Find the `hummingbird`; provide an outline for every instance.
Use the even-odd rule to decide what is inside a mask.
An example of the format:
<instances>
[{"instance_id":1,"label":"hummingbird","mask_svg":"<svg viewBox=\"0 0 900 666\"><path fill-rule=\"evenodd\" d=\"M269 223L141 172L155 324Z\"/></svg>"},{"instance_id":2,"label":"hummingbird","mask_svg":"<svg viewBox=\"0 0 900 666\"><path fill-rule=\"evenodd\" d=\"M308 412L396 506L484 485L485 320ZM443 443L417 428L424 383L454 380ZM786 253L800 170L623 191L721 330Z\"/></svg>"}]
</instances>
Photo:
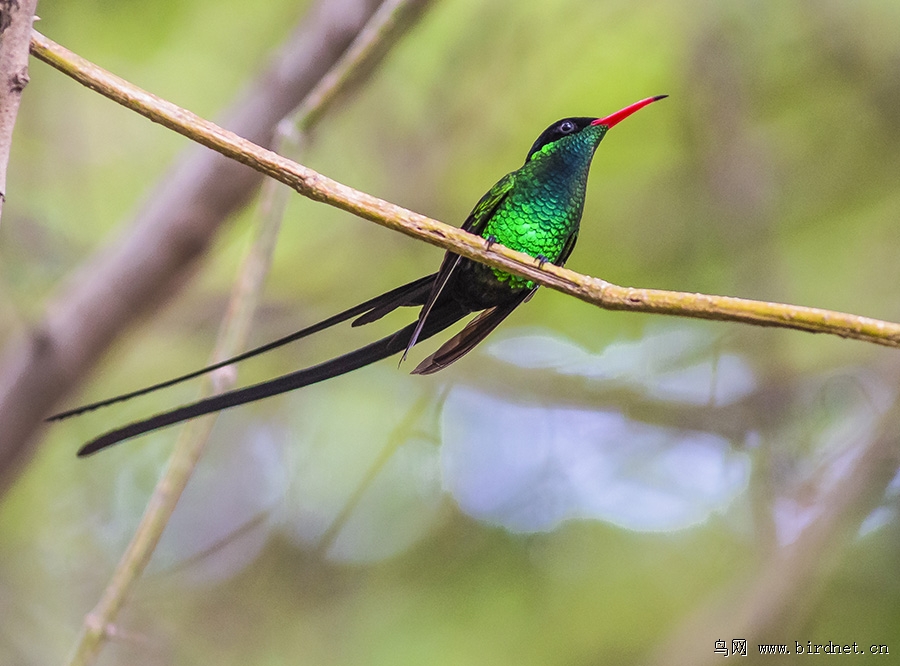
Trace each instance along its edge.
<instances>
[{"instance_id":1,"label":"hummingbird","mask_svg":"<svg viewBox=\"0 0 900 666\"><path fill-rule=\"evenodd\" d=\"M228 391L111 430L80 447L78 457L90 455L124 440L209 413L241 405L334 378L403 351L402 361L414 345L434 336L470 314L478 313L468 324L415 367L411 374L429 375L443 369L467 354L519 306L532 297L539 286L532 281L447 251L437 272L396 288L292 334L204 368L144 388L55 414L46 420L58 421L170 386L257 355L352 319L352 327L368 324L401 307L421 306L416 320L396 332L360 348L317 365L239 389ZM575 246L583 211L588 175L593 156L609 129L642 108L667 96L659 95L639 101L603 118L571 117L556 121L540 134L528 152L524 165L500 179L479 201L460 228L482 237L489 248L494 242L533 256L540 266L547 262L563 267Z\"/></svg>"}]
</instances>

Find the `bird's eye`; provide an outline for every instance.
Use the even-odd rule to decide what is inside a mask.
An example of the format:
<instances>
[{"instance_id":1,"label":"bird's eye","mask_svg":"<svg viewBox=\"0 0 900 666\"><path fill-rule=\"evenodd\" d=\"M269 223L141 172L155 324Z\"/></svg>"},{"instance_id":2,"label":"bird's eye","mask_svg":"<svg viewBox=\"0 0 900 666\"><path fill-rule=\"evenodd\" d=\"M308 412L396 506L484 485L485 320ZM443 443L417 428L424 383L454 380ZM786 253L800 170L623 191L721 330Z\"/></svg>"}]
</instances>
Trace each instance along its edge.
<instances>
[{"instance_id":1,"label":"bird's eye","mask_svg":"<svg viewBox=\"0 0 900 666\"><path fill-rule=\"evenodd\" d=\"M573 132L576 128L575 123L570 120L566 120L561 123L558 130L564 134L569 134Z\"/></svg>"}]
</instances>

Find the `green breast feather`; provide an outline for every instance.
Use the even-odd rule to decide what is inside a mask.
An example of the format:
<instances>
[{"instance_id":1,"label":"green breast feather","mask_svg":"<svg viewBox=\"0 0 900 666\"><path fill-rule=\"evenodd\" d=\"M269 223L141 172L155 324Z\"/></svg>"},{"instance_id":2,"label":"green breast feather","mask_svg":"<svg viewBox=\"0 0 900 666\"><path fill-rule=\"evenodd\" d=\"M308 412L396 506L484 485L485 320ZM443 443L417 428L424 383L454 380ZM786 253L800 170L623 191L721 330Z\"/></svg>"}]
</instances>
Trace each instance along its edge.
<instances>
[{"instance_id":1,"label":"green breast feather","mask_svg":"<svg viewBox=\"0 0 900 666\"><path fill-rule=\"evenodd\" d=\"M505 246L538 258L542 257L552 263L557 263L573 235L577 234L584 203L587 179L591 158L604 132L587 130L566 140L557 142L536 154L523 167L504 178L491 190L502 189L505 194L487 220L481 234L486 238L492 237ZM494 268L496 278L514 288L533 288L533 282Z\"/></svg>"}]
</instances>

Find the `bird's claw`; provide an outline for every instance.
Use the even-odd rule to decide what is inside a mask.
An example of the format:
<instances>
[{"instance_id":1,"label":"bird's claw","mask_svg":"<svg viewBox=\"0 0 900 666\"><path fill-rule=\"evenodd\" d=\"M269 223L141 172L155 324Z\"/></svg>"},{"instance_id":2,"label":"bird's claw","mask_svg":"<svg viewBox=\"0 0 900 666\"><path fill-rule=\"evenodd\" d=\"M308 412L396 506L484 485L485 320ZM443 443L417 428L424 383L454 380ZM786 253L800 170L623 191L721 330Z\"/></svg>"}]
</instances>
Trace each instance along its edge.
<instances>
[{"instance_id":1,"label":"bird's claw","mask_svg":"<svg viewBox=\"0 0 900 666\"><path fill-rule=\"evenodd\" d=\"M535 260L536 258L538 268L542 269L543 267L549 260L546 256L540 254L535 257Z\"/></svg>"},{"instance_id":2,"label":"bird's claw","mask_svg":"<svg viewBox=\"0 0 900 666\"><path fill-rule=\"evenodd\" d=\"M485 250L489 251L493 245L497 243L497 238L493 235L489 235L485 240Z\"/></svg>"}]
</instances>

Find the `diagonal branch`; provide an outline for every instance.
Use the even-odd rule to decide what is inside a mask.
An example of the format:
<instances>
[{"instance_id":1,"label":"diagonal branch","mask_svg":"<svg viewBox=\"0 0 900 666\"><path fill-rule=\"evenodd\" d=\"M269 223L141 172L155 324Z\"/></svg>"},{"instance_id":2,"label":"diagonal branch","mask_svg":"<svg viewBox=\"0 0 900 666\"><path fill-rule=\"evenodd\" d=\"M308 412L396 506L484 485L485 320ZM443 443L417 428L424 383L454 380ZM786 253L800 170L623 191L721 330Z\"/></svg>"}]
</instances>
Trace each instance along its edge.
<instances>
[{"instance_id":1,"label":"diagonal branch","mask_svg":"<svg viewBox=\"0 0 900 666\"><path fill-rule=\"evenodd\" d=\"M786 328L818 333L825 333L891 347L900 347L900 324L816 308L711 295L622 287L549 264L537 266L533 257L495 244L488 248L482 238L356 190L254 144L190 112L140 89L60 46L36 32L32 47L33 54L64 73L115 101L189 138L286 184L308 198L326 203L387 227L484 263L528 278L538 283L607 309L654 313Z\"/></svg>"}]
</instances>

